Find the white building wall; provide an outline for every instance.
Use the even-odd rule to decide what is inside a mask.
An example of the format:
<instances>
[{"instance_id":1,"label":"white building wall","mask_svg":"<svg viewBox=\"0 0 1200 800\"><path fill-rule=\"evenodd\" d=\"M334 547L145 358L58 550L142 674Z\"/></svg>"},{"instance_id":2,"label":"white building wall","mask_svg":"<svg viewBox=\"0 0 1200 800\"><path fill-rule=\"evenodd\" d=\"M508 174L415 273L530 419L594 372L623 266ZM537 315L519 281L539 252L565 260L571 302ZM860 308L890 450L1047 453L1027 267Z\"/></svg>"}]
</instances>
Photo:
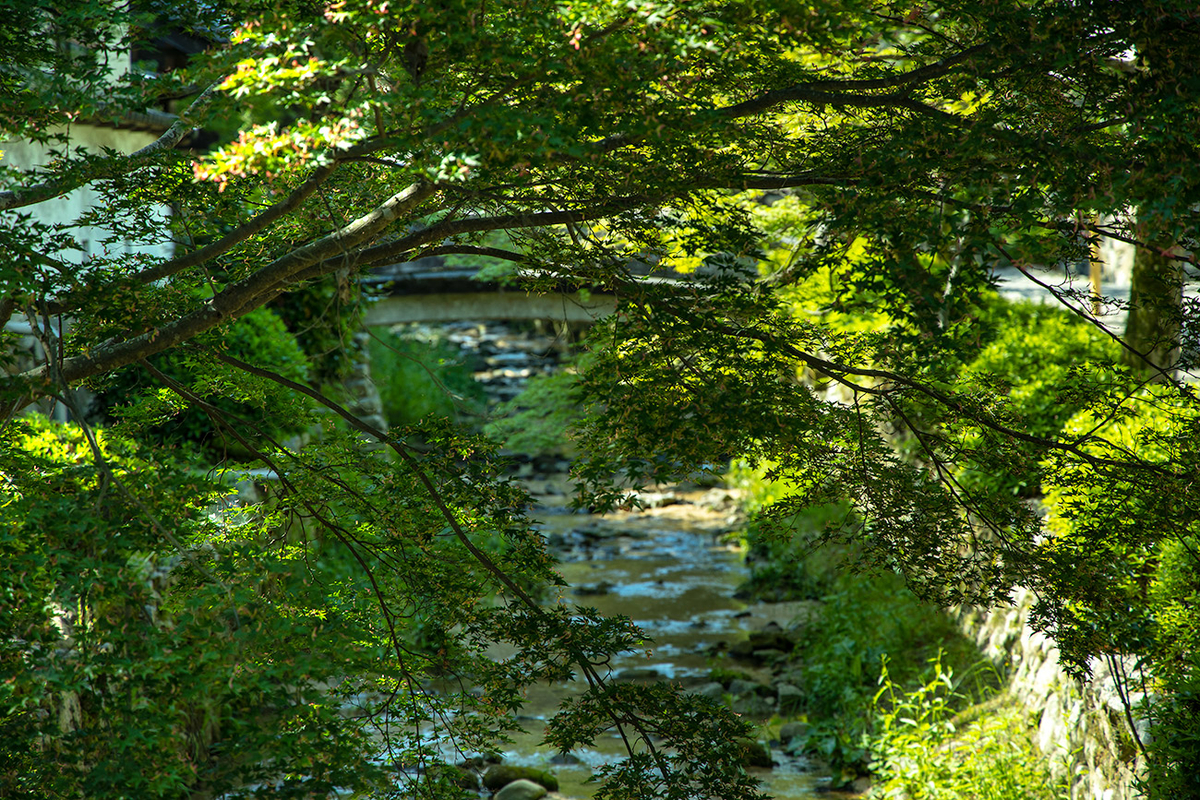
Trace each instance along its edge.
<instances>
[{"instance_id":1,"label":"white building wall","mask_svg":"<svg viewBox=\"0 0 1200 800\"><path fill-rule=\"evenodd\" d=\"M84 212L105 205L105 199L91 186L85 185L66 194L0 215L0 224L9 225L21 224L19 215L28 215L45 224L59 226L74 238L80 249L56 251L50 255L64 263L85 264L92 258L137 253L142 253L157 259L171 258L174 250L166 225L169 209L164 204L154 212L164 223L161 227L161 241L156 243L132 242L122 238L111 241L112 231L90 226L72 227ZM69 131L69 151L81 147L91 152L101 152L105 147L128 155L156 140L160 134L154 131L142 131L87 125L76 125L69 128L51 129L51 133ZM1 141L0 146L0 165L28 170L47 165L62 148L28 141ZM17 361L15 366L18 372L45 363L46 352L30 321L19 313L3 323L5 329L20 336L16 346ZM67 407L53 399L44 399L27 408L26 413L35 411L61 421L70 417ZM85 408L89 397L83 390L74 390L75 402ZM69 320L55 320L56 335L62 335L69 324ZM37 181L35 172L29 181Z\"/></svg>"},{"instance_id":2,"label":"white building wall","mask_svg":"<svg viewBox=\"0 0 1200 800\"><path fill-rule=\"evenodd\" d=\"M168 259L174 251L164 224L161 243L149 245L129 242L122 240L104 244L112 233L95 227L85 227L69 230L81 247L81 251L65 251L55 254L55 258L72 263L84 263L91 257L137 252ZM81 147L91 152L100 152L105 147L126 154L132 153L156 140L160 134L156 132L139 131L87 125L75 125L68 129L71 150ZM88 185L64 195L18 210L46 224L71 225L86 211L103 205L104 201L100 194ZM48 164L54 156L50 146L34 142L18 141L0 142L1 164L22 169L31 169ZM157 214L165 222L170 210L165 206L160 206ZM51 129L50 133L62 133L64 128ZM10 216L3 224L14 224Z\"/></svg>"}]
</instances>

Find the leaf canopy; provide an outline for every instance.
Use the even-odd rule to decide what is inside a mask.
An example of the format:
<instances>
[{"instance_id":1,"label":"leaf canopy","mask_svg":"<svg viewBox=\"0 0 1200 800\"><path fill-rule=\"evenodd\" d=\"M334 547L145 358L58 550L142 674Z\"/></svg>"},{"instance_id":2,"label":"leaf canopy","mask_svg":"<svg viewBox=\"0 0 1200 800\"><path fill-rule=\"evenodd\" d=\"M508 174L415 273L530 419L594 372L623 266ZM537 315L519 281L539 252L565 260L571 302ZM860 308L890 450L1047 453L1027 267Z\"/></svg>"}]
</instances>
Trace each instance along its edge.
<instances>
[{"instance_id":1,"label":"leaf canopy","mask_svg":"<svg viewBox=\"0 0 1200 800\"><path fill-rule=\"evenodd\" d=\"M324 796L343 789L438 796L451 790L430 732L453 733L463 750L488 751L503 740L529 683L581 675L591 688L550 724L549 740L567 747L612 728L637 745L606 783L608 796L754 797L730 746L744 728L731 714L666 692L605 685L602 665L641 636L627 621L537 603L556 578L544 545L523 514L528 498L502 476L492 444L445 426L387 432L367 426L327 396L364 303L353 279L370 269L434 255L512 259L533 286L568 283L619 294L618 314L594 332L581 392L593 415L582 427L579 477L598 507L620 494L604 484L616 472L636 481L663 480L736 455L768 463L796 489L765 513L777 522L800 505L850 499L860 524L828 530L828 538L853 537L876 566L901 572L923 596L942 602L1001 602L1018 582L1045 593L1047 626L1078 665L1098 647L1059 622L1105 587L1064 579L1062 554L1090 547L1095 525L1047 546L1039 518L1020 498L960 480L964 471L1053 474L1086 487L1111 470L1117 482L1176 486L1181 498L1159 538L1176 537L1162 586L1177 582L1194 533L1194 447L1176 462L1097 442L1100 430L1036 431L998 388L963 367L983 344L995 268L1016 266L1030 278L1081 259L1100 238L1131 243L1191 266L1197 229L1200 22L1191 3L858 2L560 2L228 0L202 3L1 0L0 129L24 161L0 161L0 310L36 338L39 358L15 360L0 382L7 414L0 474L4 488L3 745L17 766L0 774L8 795ZM278 491L253 509L229 510L228 487L172 449L150 448L133 426L189 408L277 480ZM271 304L314 360L310 371L231 353L225 327ZM1115 419L1139 401L1132 372L1112 365L1065 379L1059 397ZM88 427L75 388L101 389L132 368L159 389L109 432ZM214 399L224 393L271 413L286 396L298 426L323 422L323 439L296 451L269 425ZM1196 408L1188 373L1196 352L1178 343L1171 368L1151 365L1180 409ZM81 128L153 128L142 147L76 147ZM60 428L11 417L35 398L69 405L77 424ZM45 218L43 211L78 189L100 200L72 219ZM631 266L694 273L690 282L642 281ZM1177 298L1164 304L1187 332L1197 309ZM390 458L364 455L360 434L385 443ZM1058 299L1086 319L1085 299L1059 290ZM498 642L516 650L510 661L487 656ZM88 254L84 232L97 230L104 246ZM204 368L172 373L161 358Z\"/></svg>"}]
</instances>

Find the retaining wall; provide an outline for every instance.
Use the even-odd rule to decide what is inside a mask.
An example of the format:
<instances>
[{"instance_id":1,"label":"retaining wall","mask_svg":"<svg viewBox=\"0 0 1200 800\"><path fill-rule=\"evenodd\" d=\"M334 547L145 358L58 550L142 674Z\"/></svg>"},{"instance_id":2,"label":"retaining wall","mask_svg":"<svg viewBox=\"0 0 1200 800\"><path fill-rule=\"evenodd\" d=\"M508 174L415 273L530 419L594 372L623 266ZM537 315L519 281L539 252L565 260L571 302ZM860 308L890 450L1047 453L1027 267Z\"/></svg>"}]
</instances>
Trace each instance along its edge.
<instances>
[{"instance_id":1,"label":"retaining wall","mask_svg":"<svg viewBox=\"0 0 1200 800\"><path fill-rule=\"evenodd\" d=\"M959 616L964 630L996 664L1006 668L1010 677L1009 692L1013 702L1037 723L1037 744L1052 760L1056 775L1073 774L1073 800L1131 800L1139 796L1134 783L1141 760L1109 662L1097 658L1091 663L1092 679L1084 683L1071 677L1059 665L1059 651L1054 642L1027 625L1034 598L1032 592L1021 590L1016 594L1013 606L988 610L960 609ZM1135 674L1132 660L1116 663L1129 674ZM1137 721L1141 740L1146 742L1147 732L1144 722ZM1134 694L1131 698L1135 703L1142 695Z\"/></svg>"}]
</instances>

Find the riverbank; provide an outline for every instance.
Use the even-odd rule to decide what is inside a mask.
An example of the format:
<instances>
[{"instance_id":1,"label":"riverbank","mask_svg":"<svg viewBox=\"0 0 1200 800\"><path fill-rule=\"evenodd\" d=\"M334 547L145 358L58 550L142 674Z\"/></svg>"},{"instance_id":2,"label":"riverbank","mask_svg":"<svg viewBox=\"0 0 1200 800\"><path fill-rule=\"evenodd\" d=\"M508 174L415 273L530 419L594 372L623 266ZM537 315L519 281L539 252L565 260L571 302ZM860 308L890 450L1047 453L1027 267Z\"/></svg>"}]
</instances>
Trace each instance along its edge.
<instances>
[{"instance_id":1,"label":"riverbank","mask_svg":"<svg viewBox=\"0 0 1200 800\"><path fill-rule=\"evenodd\" d=\"M743 524L739 492L721 487L677 487L640 494L642 506L604 515L568 513L571 485L565 474L542 474L536 467L522 481L537 503L532 515L558 558L566 585L546 601L593 607L605 615L628 616L647 634L643 649L615 657L604 674L611 682L669 682L688 692L723 703L755 725L754 747L748 746L749 768L768 795L783 800L852 797L831 790L833 782L818 762L790 746L805 727L793 715L799 673L787 670L785 662L814 606L810 603L750 601L739 593L749 575L740 541L734 534ZM582 685L543 686L529 692L521 720L524 730L503 753L503 765L552 772L560 796L589 797L596 787L586 782L598 767L624 758L623 744L615 735L595 742L588 748L561 755L541 745L546 722L564 700L582 690ZM482 778L487 768L479 764L474 773Z\"/></svg>"},{"instance_id":2,"label":"riverbank","mask_svg":"<svg viewBox=\"0 0 1200 800\"><path fill-rule=\"evenodd\" d=\"M945 681L946 695L957 695L964 687L975 700L999 686L1003 676L979 666L982 655L949 615L918 602L895 575L866 576L849 574L836 547L812 553L809 546L838 509L812 510L797 516L778 547L746 552L744 543L758 539L744 530L744 492L723 487L678 487L645 492L638 498L643 508L602 516L569 514L573 484L563 472L567 462L558 455L518 458L514 473L536 500L534 513L569 585L549 601L595 607L601 614L627 616L647 633L645 650L612 659L607 677L615 682L674 682L685 691L723 703L756 726L755 738L767 748L755 773L768 793L780 798L808 798L835 787L862 792L869 787L875 719L888 710L876 702L886 656L891 658L889 675L899 704L925 680L932 663L972 685ZM597 766L623 757L622 744L618 740L596 742L587 751L559 757L538 747L548 717L575 689L561 686L532 690L526 707L525 732L504 755L506 763L555 771L565 792L584 797L591 788L583 783ZM488 333L488 341L524 352L519 335ZM971 706L965 696L944 697L952 711ZM1005 718L1019 731L1024 721Z\"/></svg>"}]
</instances>

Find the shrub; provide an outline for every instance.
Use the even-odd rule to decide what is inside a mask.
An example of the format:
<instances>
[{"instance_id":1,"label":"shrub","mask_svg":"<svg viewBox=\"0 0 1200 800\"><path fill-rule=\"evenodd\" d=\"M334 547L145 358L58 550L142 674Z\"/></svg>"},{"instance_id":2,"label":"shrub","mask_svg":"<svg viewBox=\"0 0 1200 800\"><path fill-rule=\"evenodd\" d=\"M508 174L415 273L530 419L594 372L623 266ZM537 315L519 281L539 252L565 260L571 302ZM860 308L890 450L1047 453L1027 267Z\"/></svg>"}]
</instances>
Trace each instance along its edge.
<instances>
[{"instance_id":1,"label":"shrub","mask_svg":"<svg viewBox=\"0 0 1200 800\"><path fill-rule=\"evenodd\" d=\"M953 619L942 610L920 602L897 576L843 573L838 576L832 593L825 596L820 616L806 627L797 652L803 652L805 669L806 711L811 724L805 748L828 761L835 777L846 782L867 771L869 752L864 743L872 728L871 704L885 658L901 668L892 674L901 686L917 679L921 667L932 655L943 652L948 663L964 668L980 658L975 645L963 637ZM995 683L995 674L977 676Z\"/></svg>"},{"instance_id":2,"label":"shrub","mask_svg":"<svg viewBox=\"0 0 1200 800\"><path fill-rule=\"evenodd\" d=\"M1014 424L1025 432L1042 438L1054 438L1077 408L1063 389L1087 380L1089 362L1112 363L1118 355L1117 346L1095 327L1062 309L1042 304L997 302L980 320L984 334L993 338L963 371L962 377L1006 394L1010 410L1017 420ZM1025 446L1025 465L1017 465L1010 471L964 466L958 478L970 488L982 491L1034 496L1041 492L1036 453ZM977 437L968 436L967 446L984 446Z\"/></svg>"},{"instance_id":3,"label":"shrub","mask_svg":"<svg viewBox=\"0 0 1200 800\"><path fill-rule=\"evenodd\" d=\"M224 353L276 372L293 381L304 382L309 374L308 360L291 333L274 313L260 308L197 339L198 347L159 355L149 360L154 368L213 407L236 428L252 427L277 440L302 432L305 426L305 401L275 383L232 371L213 356L214 352ZM148 369L133 365L94 387L98 394L91 410L105 422L123 421L129 431L142 430L151 440L163 444L180 444L198 447L207 459L248 456L233 437L219 427L204 409L166 389ZM136 417L130 411L138 406Z\"/></svg>"},{"instance_id":4,"label":"shrub","mask_svg":"<svg viewBox=\"0 0 1200 800\"><path fill-rule=\"evenodd\" d=\"M497 407L496 418L485 426L485 433L503 443L505 447L518 453L568 455L574 453L574 447L566 432L580 416L581 397L577 362L551 374L532 376L523 392L512 400Z\"/></svg>"},{"instance_id":5,"label":"shrub","mask_svg":"<svg viewBox=\"0 0 1200 800\"><path fill-rule=\"evenodd\" d=\"M752 575L745 589L752 595L772 599L818 599L821 612L805 626L796 652L803 655L804 711L810 724L803 749L828 763L836 785L846 785L867 772L870 755L867 745L873 722L872 702L885 656L893 665L892 676L900 685L917 680L923 663L940 652L948 664L963 669L979 660L978 648L962 635L955 621L944 610L918 600L899 575L888 573L867 574L848 569L857 559L843 544L819 544L824 531L856 522L845 503L807 508L778 523L751 523L746 530L747 544L755 558ZM741 463L731 469L731 483L748 491L747 506L757 510L786 494L787 485ZM994 686L999 676L975 672L981 691Z\"/></svg>"},{"instance_id":6,"label":"shrub","mask_svg":"<svg viewBox=\"0 0 1200 800\"><path fill-rule=\"evenodd\" d=\"M881 667L880 686L872 701L876 730L870 738L871 766L877 780L872 790L872 797L903 797L909 800L957 800L961 798L985 798L989 800L1062 800L1070 797L1069 780L1052 780L1050 766L1030 736L1028 723L1014 713L997 713L986 707L976 707L974 719L956 718L956 711L970 702L960 690L961 682L939 654L932 659L919 684L907 691L894 681L885 660Z\"/></svg>"},{"instance_id":7,"label":"shrub","mask_svg":"<svg viewBox=\"0 0 1200 800\"><path fill-rule=\"evenodd\" d=\"M463 422L481 413L485 406L484 389L474 378L468 355L438 339L424 340L402 336L392 332L381 332L372 337L369 346L373 378L381 397L385 415L391 425L400 426L414 424L429 416Z\"/></svg>"},{"instance_id":8,"label":"shrub","mask_svg":"<svg viewBox=\"0 0 1200 800\"><path fill-rule=\"evenodd\" d=\"M1082 671L1089 653L1136 654L1150 674L1151 682L1141 710L1153 724L1146 789L1153 798L1195 795L1200 766L1200 641L1195 610L1200 603L1200 513L1179 508L1195 493L1188 490L1200 470L1200 414L1176 388L1156 386L1141 390L1125 402L1094 406L1074 416L1063 429L1088 455L1100 458L1142 458L1144 469L1116 472L1061 452L1047 461L1048 537L1041 550L1057 588L1034 610L1063 645L1063 653ZM1155 471L1155 465L1170 465L1170 471Z\"/></svg>"}]
</instances>

